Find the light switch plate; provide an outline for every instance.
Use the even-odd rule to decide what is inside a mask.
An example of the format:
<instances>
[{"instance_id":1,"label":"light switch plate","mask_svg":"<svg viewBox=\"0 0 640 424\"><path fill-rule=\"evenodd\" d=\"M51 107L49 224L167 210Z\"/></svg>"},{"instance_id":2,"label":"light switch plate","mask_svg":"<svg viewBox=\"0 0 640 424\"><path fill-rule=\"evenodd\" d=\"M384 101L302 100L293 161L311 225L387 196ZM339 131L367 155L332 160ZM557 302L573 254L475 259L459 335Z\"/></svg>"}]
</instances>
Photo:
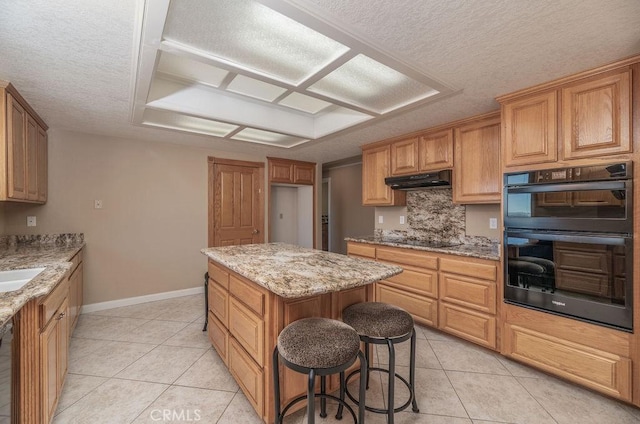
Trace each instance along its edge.
<instances>
[{"instance_id":1,"label":"light switch plate","mask_svg":"<svg viewBox=\"0 0 640 424\"><path fill-rule=\"evenodd\" d=\"M382 215L379 215L378 218L378 222L379 224L383 224L383 222L384 220Z\"/></svg>"},{"instance_id":2,"label":"light switch plate","mask_svg":"<svg viewBox=\"0 0 640 424\"><path fill-rule=\"evenodd\" d=\"M489 221L489 228L492 229L497 229L497 218L490 218Z\"/></svg>"},{"instance_id":3,"label":"light switch plate","mask_svg":"<svg viewBox=\"0 0 640 424\"><path fill-rule=\"evenodd\" d=\"M400 224L405 224L405 216L400 216Z\"/></svg>"},{"instance_id":4,"label":"light switch plate","mask_svg":"<svg viewBox=\"0 0 640 424\"><path fill-rule=\"evenodd\" d=\"M27 226L30 227L35 227L36 225L36 216L27 216Z\"/></svg>"}]
</instances>

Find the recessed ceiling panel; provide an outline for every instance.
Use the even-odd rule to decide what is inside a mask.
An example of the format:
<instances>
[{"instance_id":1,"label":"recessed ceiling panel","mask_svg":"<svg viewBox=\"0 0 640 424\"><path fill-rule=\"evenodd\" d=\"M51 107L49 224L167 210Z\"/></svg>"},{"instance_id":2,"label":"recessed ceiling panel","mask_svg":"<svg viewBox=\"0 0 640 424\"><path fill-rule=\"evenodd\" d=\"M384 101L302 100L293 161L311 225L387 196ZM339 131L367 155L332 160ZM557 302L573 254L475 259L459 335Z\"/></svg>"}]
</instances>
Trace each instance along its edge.
<instances>
[{"instance_id":1,"label":"recessed ceiling panel","mask_svg":"<svg viewBox=\"0 0 640 424\"><path fill-rule=\"evenodd\" d=\"M305 112L312 114L315 114L333 104L307 95L306 95L295 92L293 92L280 101L279 104Z\"/></svg>"},{"instance_id":2,"label":"recessed ceiling panel","mask_svg":"<svg viewBox=\"0 0 640 424\"><path fill-rule=\"evenodd\" d=\"M160 57L158 64L157 71L166 74L193 81L198 82L216 87L219 87L223 80L228 75L228 71L209 65L193 60L162 51Z\"/></svg>"},{"instance_id":3,"label":"recessed ceiling panel","mask_svg":"<svg viewBox=\"0 0 640 424\"><path fill-rule=\"evenodd\" d=\"M266 83L258 80L241 75L237 75L228 86L226 90L265 101L271 102L282 94L287 91L287 89L271 84Z\"/></svg>"},{"instance_id":4,"label":"recessed ceiling panel","mask_svg":"<svg viewBox=\"0 0 640 424\"><path fill-rule=\"evenodd\" d=\"M259 3L249 0L189 0L189 1L171 1L163 35L164 38L194 47L222 59L252 70L269 75L281 81L296 84L304 80L349 50L347 47ZM215 10L215 13L193 13L199 10Z\"/></svg>"},{"instance_id":5,"label":"recessed ceiling panel","mask_svg":"<svg viewBox=\"0 0 640 424\"><path fill-rule=\"evenodd\" d=\"M308 88L313 92L338 99L350 104L357 105L378 113L384 113L439 93L430 87L411 78L381 63L361 54L355 57Z\"/></svg>"},{"instance_id":6,"label":"recessed ceiling panel","mask_svg":"<svg viewBox=\"0 0 640 424\"><path fill-rule=\"evenodd\" d=\"M144 113L143 124L159 127L187 131L220 137L224 137L238 128L238 126L212 120L189 116L167 111L150 109L146 109Z\"/></svg>"},{"instance_id":7,"label":"recessed ceiling panel","mask_svg":"<svg viewBox=\"0 0 640 424\"><path fill-rule=\"evenodd\" d=\"M292 147L298 144L300 144L308 140L297 137L251 128L245 128L230 138L234 139L283 147Z\"/></svg>"}]
</instances>

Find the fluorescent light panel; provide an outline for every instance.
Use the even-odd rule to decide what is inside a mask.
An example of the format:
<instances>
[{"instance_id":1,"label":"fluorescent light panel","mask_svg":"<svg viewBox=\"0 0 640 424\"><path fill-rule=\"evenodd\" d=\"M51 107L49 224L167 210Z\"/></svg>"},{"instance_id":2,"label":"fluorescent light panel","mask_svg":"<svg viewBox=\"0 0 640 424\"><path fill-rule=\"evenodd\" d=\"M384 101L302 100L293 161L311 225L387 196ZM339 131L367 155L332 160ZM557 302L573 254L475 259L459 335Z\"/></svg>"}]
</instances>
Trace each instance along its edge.
<instances>
[{"instance_id":1,"label":"fluorescent light panel","mask_svg":"<svg viewBox=\"0 0 640 424\"><path fill-rule=\"evenodd\" d=\"M251 128L245 128L230 138L234 139L284 147L291 147L307 140L297 137Z\"/></svg>"},{"instance_id":2,"label":"fluorescent light panel","mask_svg":"<svg viewBox=\"0 0 640 424\"><path fill-rule=\"evenodd\" d=\"M144 113L143 124L172 129L185 130L192 132L220 137L224 137L238 128L238 126L221 122L170 112L152 109L146 109Z\"/></svg>"},{"instance_id":3,"label":"fluorescent light panel","mask_svg":"<svg viewBox=\"0 0 640 424\"><path fill-rule=\"evenodd\" d=\"M285 88L281 87L261 81L241 75L236 75L236 76L227 87L227 90L236 93L266 101L271 102L288 90Z\"/></svg>"},{"instance_id":4,"label":"fluorescent light panel","mask_svg":"<svg viewBox=\"0 0 640 424\"><path fill-rule=\"evenodd\" d=\"M161 52L157 70L159 72L175 76L215 87L219 87L223 80L228 75L228 71L200 62L165 52Z\"/></svg>"},{"instance_id":5,"label":"fluorescent light panel","mask_svg":"<svg viewBox=\"0 0 640 424\"><path fill-rule=\"evenodd\" d=\"M293 92L280 101L279 104L311 114L315 114L334 104L303 94L297 92Z\"/></svg>"}]
</instances>

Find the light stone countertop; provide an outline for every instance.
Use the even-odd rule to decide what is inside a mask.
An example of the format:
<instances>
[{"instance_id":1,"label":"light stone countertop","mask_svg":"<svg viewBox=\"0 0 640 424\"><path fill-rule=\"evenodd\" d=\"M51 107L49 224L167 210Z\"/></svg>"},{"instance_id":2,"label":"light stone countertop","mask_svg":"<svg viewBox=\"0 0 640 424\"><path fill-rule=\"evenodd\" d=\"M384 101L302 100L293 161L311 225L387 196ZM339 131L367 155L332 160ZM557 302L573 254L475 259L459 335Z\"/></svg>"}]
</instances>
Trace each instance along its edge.
<instances>
[{"instance_id":1,"label":"light stone countertop","mask_svg":"<svg viewBox=\"0 0 640 424\"><path fill-rule=\"evenodd\" d=\"M379 263L368 259L355 258L340 254L305 248L283 243L268 243L234 246L206 248L201 250L204 255L278 295L284 298L295 298L333 292L366 285L402 273L402 267Z\"/></svg>"},{"instance_id":2,"label":"light stone countertop","mask_svg":"<svg viewBox=\"0 0 640 424\"><path fill-rule=\"evenodd\" d=\"M444 246L440 247L432 246L427 243L422 243L416 240L405 240L372 236L370 237L348 237L344 240L355 242L403 248L441 253L469 257L491 260L500 260L500 245L497 243L487 246L488 245L463 244L451 246Z\"/></svg>"},{"instance_id":3,"label":"light stone countertop","mask_svg":"<svg viewBox=\"0 0 640 424\"><path fill-rule=\"evenodd\" d=\"M70 260L84 245L84 241L67 244L54 244L32 245L28 244L8 245L0 245L0 271L40 267L46 268L32 280L19 290L8 292L0 293L0 327L2 327L30 300L47 295L62 279L67 277L72 265Z\"/></svg>"}]
</instances>

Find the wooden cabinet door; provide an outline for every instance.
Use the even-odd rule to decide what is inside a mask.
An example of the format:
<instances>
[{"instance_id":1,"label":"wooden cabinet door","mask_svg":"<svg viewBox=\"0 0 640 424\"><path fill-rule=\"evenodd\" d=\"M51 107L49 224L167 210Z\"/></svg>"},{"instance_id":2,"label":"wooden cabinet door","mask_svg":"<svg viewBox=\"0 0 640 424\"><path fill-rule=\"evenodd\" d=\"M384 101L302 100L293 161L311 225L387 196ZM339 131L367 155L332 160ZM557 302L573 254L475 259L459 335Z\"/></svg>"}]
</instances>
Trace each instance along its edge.
<instances>
[{"instance_id":1,"label":"wooden cabinet door","mask_svg":"<svg viewBox=\"0 0 640 424\"><path fill-rule=\"evenodd\" d=\"M7 151L8 158L7 163L8 168L7 185L7 197L12 199L23 200L27 198L26 174L26 120L27 114L23 107L9 94L7 94L7 134L8 138Z\"/></svg>"},{"instance_id":2,"label":"wooden cabinet door","mask_svg":"<svg viewBox=\"0 0 640 424\"><path fill-rule=\"evenodd\" d=\"M270 182L289 183L293 183L294 179L294 167L292 163L287 163L277 162L273 161L275 162L270 162L270 170L269 168L270 176Z\"/></svg>"},{"instance_id":3,"label":"wooden cabinet door","mask_svg":"<svg viewBox=\"0 0 640 424\"><path fill-rule=\"evenodd\" d=\"M416 173L418 170L418 138L417 137L404 140L398 141L391 144L391 176Z\"/></svg>"},{"instance_id":4,"label":"wooden cabinet door","mask_svg":"<svg viewBox=\"0 0 640 424\"><path fill-rule=\"evenodd\" d=\"M573 159L631 152L630 129L631 105L631 70L624 70L567 87L562 90L562 136L564 152L564 159Z\"/></svg>"},{"instance_id":5,"label":"wooden cabinet door","mask_svg":"<svg viewBox=\"0 0 640 424\"><path fill-rule=\"evenodd\" d=\"M58 326L58 322L54 317L40 335L41 357L41 372L40 370L41 382L42 415L43 419L42 422L48 423L53 415L57 402L58 370L58 353L59 349Z\"/></svg>"},{"instance_id":6,"label":"wooden cabinet door","mask_svg":"<svg viewBox=\"0 0 640 424\"><path fill-rule=\"evenodd\" d=\"M384 179L390 175L390 156L391 149L389 145L386 146L376 147L363 150L363 155L362 176L363 184L362 197L363 205L376 205L383 206L404 205L406 200L405 192L394 191L384 183Z\"/></svg>"},{"instance_id":7,"label":"wooden cabinet door","mask_svg":"<svg viewBox=\"0 0 640 424\"><path fill-rule=\"evenodd\" d=\"M453 199L455 203L499 203L501 198L500 149L500 117L493 117L461 126L455 129L455 151L454 151L456 167L453 174L454 185L453 190Z\"/></svg>"},{"instance_id":8,"label":"wooden cabinet door","mask_svg":"<svg viewBox=\"0 0 640 424\"><path fill-rule=\"evenodd\" d=\"M313 185L315 180L315 165L299 164L294 164L293 171L293 183L298 184Z\"/></svg>"},{"instance_id":9,"label":"wooden cabinet door","mask_svg":"<svg viewBox=\"0 0 640 424\"><path fill-rule=\"evenodd\" d=\"M26 176L26 186L27 188L26 199L35 201L38 200L38 144L38 126L35 120L28 114L26 116Z\"/></svg>"},{"instance_id":10,"label":"wooden cabinet door","mask_svg":"<svg viewBox=\"0 0 640 424\"><path fill-rule=\"evenodd\" d=\"M47 132L42 127L38 126L37 139L37 201L45 203L47 201L48 185L48 141Z\"/></svg>"},{"instance_id":11,"label":"wooden cabinet door","mask_svg":"<svg viewBox=\"0 0 640 424\"><path fill-rule=\"evenodd\" d=\"M505 166L525 165L538 163L553 162L557 160L557 92L554 90L549 92L536 95L504 104L502 108L504 148L504 162Z\"/></svg>"},{"instance_id":12,"label":"wooden cabinet door","mask_svg":"<svg viewBox=\"0 0 640 424\"><path fill-rule=\"evenodd\" d=\"M419 140L419 146L418 150L419 160L419 171L421 172L451 168L454 166L453 144L453 129L446 130L424 135Z\"/></svg>"}]
</instances>

